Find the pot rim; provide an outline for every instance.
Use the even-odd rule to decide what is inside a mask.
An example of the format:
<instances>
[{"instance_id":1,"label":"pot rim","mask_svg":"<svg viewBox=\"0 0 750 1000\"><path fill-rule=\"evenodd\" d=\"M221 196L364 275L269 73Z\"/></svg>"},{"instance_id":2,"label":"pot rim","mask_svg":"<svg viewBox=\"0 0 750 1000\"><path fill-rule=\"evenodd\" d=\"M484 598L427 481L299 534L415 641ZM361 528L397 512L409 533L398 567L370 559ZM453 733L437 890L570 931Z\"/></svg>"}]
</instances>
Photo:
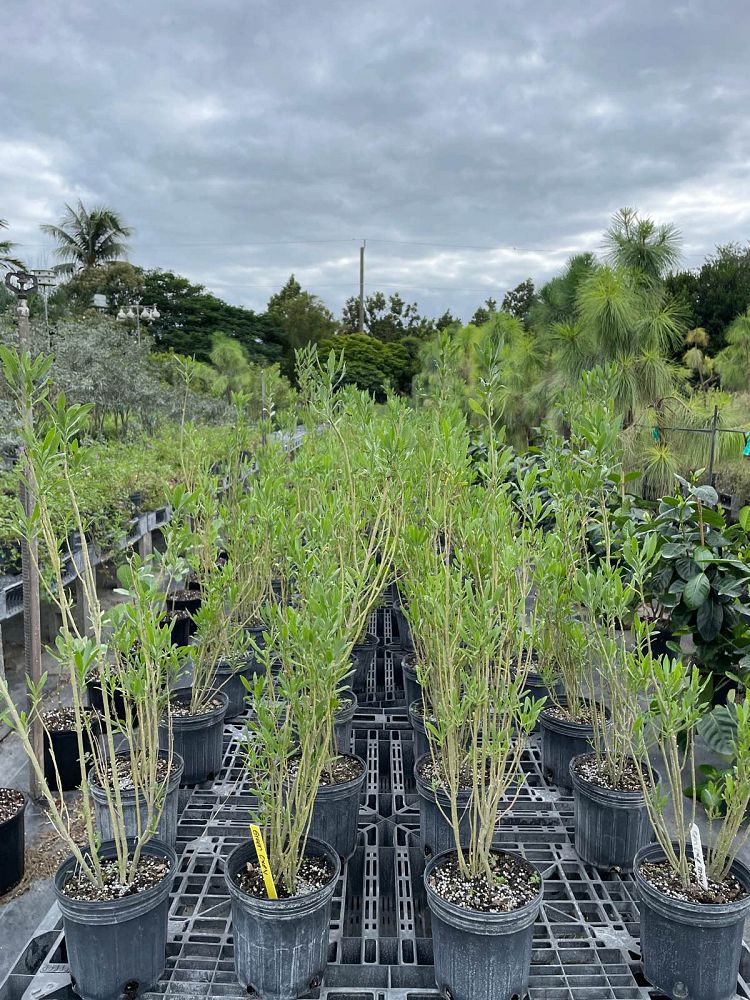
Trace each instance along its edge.
<instances>
[{"instance_id":1,"label":"pot rim","mask_svg":"<svg viewBox=\"0 0 750 1000\"><path fill-rule=\"evenodd\" d=\"M414 776L418 794L429 801L436 801L439 799L449 802L449 793L442 787L435 788L432 784L423 778L419 772L419 768L423 761L432 760L432 753L428 751L420 756L414 763ZM459 791L459 799L465 797L467 806L472 792L472 788L461 788Z\"/></svg>"},{"instance_id":2,"label":"pot rim","mask_svg":"<svg viewBox=\"0 0 750 1000\"><path fill-rule=\"evenodd\" d=\"M332 783L326 784L319 784L316 796L327 797L344 797L357 786L361 786L365 781L367 774L367 762L361 757L354 753L340 753L336 756L353 759L362 765L362 772L359 776L349 779L345 782ZM342 795L335 795L338 791Z\"/></svg>"},{"instance_id":3,"label":"pot rim","mask_svg":"<svg viewBox=\"0 0 750 1000\"><path fill-rule=\"evenodd\" d=\"M4 786L3 787L4 790L18 792L22 797L23 801L20 807L14 814L4 821L0 823L0 833L6 830L9 826L25 816L25 814L29 801L27 794L21 790Z\"/></svg>"},{"instance_id":4,"label":"pot rim","mask_svg":"<svg viewBox=\"0 0 750 1000\"><path fill-rule=\"evenodd\" d=\"M229 706L229 698L225 691L220 690L211 692L211 699L218 699L221 703L220 707L197 715L179 716L172 714L170 719L172 728L206 728L215 723L223 721ZM170 700L184 701L189 699L192 695L192 688L185 688L173 691L170 696ZM159 728L168 729L163 719Z\"/></svg>"},{"instance_id":5,"label":"pot rim","mask_svg":"<svg viewBox=\"0 0 750 1000\"><path fill-rule=\"evenodd\" d=\"M531 865L539 875L540 883L536 897L521 907L508 911L491 913L460 906L445 899L436 893L429 883L429 877L435 868L446 859L457 854L454 847L436 855L427 862L424 872L424 887L430 909L437 915L450 925L471 933L487 936L509 934L525 929L533 924L543 901L544 887L543 875L535 865ZM520 853L496 849L495 853L521 858L526 861Z\"/></svg>"},{"instance_id":6,"label":"pot rim","mask_svg":"<svg viewBox=\"0 0 750 1000\"><path fill-rule=\"evenodd\" d=\"M742 899L721 904L703 903L677 899L664 893L641 875L640 867L644 861L665 860L665 854L659 842L654 842L640 848L635 856L633 864L633 875L641 902L646 904L663 916L676 922L695 926L706 927L728 925L744 919L750 907L750 868L737 858L730 867L730 873L735 875L749 894ZM692 848L688 846L688 855L692 858Z\"/></svg>"},{"instance_id":7,"label":"pot rim","mask_svg":"<svg viewBox=\"0 0 750 1000\"><path fill-rule=\"evenodd\" d=\"M569 771L573 789L593 800L602 801L615 808L618 801L626 807L645 804L645 796L642 789L632 790L623 790L613 789L598 785L582 777L574 767L575 763L582 758L592 756L591 751L574 756L569 763ZM651 768L659 783L660 775L656 768Z\"/></svg>"},{"instance_id":8,"label":"pot rim","mask_svg":"<svg viewBox=\"0 0 750 1000\"><path fill-rule=\"evenodd\" d=\"M353 652L358 650L369 649L374 646L377 647L379 643L378 637L372 633L366 632L364 642L354 644L352 648Z\"/></svg>"},{"instance_id":9,"label":"pot rim","mask_svg":"<svg viewBox=\"0 0 750 1000\"><path fill-rule=\"evenodd\" d=\"M252 840L246 841L235 847L224 863L224 879L232 899L263 917L274 917L278 919L296 919L327 904L333 895L341 873L342 862L338 854L331 845L316 838L308 836L305 848L305 856L323 856L334 866L334 873L331 879L323 886L310 893L276 900L265 899L248 894L237 885L232 868L239 854L242 862L248 859L244 856L248 850L253 859L257 858ZM309 848L314 848L317 853L311 854Z\"/></svg>"},{"instance_id":10,"label":"pot rim","mask_svg":"<svg viewBox=\"0 0 750 1000\"><path fill-rule=\"evenodd\" d=\"M542 709L539 715L539 722L541 726L564 735L572 735L593 734L594 726L590 723L576 723L550 716L549 712L557 707L553 702ZM606 725L611 726L609 709L603 705L606 719ZM561 706L565 707L567 703L565 699L561 697L560 702ZM591 699L586 699L586 703L591 703Z\"/></svg>"},{"instance_id":11,"label":"pot rim","mask_svg":"<svg viewBox=\"0 0 750 1000\"><path fill-rule=\"evenodd\" d=\"M352 719L359 706L357 695L350 689L342 693L349 703L340 705L339 709L334 712L334 723L336 724L348 722Z\"/></svg>"},{"instance_id":12,"label":"pot rim","mask_svg":"<svg viewBox=\"0 0 750 1000\"><path fill-rule=\"evenodd\" d=\"M178 787L184 771L184 759L173 750L171 754L173 765L173 769L166 783L166 795ZM101 795L106 801L106 795L103 788L98 782L94 767L87 772L87 779L92 795L96 798ZM127 800L135 798L135 789L120 789L121 798ZM161 748L158 752L158 757L162 759L169 757L169 752ZM116 757L127 758L127 753L116 754Z\"/></svg>"},{"instance_id":13,"label":"pot rim","mask_svg":"<svg viewBox=\"0 0 750 1000\"><path fill-rule=\"evenodd\" d=\"M115 900L74 900L63 892L64 880L77 863L77 859L70 854L59 866L53 878L53 886L57 903L64 917L71 919L78 923L101 925L111 925L129 922L151 911L164 900L168 898L177 868L176 851L162 841L153 837L142 846L142 853L161 857L169 862L169 870L157 884L144 891ZM116 856L115 841L105 841L100 848L100 855L106 859ZM135 839L128 837L128 846L135 845Z\"/></svg>"},{"instance_id":14,"label":"pot rim","mask_svg":"<svg viewBox=\"0 0 750 1000\"><path fill-rule=\"evenodd\" d=\"M415 650L405 650L402 660L402 670L411 674L416 678L417 672L417 659ZM405 647L398 647L402 649Z\"/></svg>"},{"instance_id":15,"label":"pot rim","mask_svg":"<svg viewBox=\"0 0 750 1000\"><path fill-rule=\"evenodd\" d=\"M414 708L415 705L423 706L423 698L418 698L411 702L408 708L408 714L413 728L415 723L411 720L416 720L418 725L414 728L418 728L421 731L426 732L426 728L424 722L424 716L419 714Z\"/></svg>"}]
</instances>

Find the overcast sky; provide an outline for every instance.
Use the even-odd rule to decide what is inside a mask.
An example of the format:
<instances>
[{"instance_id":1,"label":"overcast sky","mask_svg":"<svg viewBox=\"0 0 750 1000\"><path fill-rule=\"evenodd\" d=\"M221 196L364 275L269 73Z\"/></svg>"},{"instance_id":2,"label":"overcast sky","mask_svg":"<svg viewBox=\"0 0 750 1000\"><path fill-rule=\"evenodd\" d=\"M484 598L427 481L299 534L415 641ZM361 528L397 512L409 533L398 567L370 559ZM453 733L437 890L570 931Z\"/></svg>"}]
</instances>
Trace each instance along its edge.
<instances>
[{"instance_id":1,"label":"overcast sky","mask_svg":"<svg viewBox=\"0 0 750 1000\"><path fill-rule=\"evenodd\" d=\"M358 286L358 242L367 238L367 290L399 291L432 314L448 308L466 319L488 294L497 297L528 275L541 284L576 250L597 248L612 212L626 204L678 225L684 234L685 266L696 266L717 243L750 238L750 75L748 68L750 5L746 0L515 0L129 0L117 3L88 0L3 0L0 27L0 210L30 265L52 263L38 224L57 220L66 200L114 206L135 229L130 258L136 263L176 270L234 302L261 308L292 271L337 312Z\"/></svg>"}]
</instances>

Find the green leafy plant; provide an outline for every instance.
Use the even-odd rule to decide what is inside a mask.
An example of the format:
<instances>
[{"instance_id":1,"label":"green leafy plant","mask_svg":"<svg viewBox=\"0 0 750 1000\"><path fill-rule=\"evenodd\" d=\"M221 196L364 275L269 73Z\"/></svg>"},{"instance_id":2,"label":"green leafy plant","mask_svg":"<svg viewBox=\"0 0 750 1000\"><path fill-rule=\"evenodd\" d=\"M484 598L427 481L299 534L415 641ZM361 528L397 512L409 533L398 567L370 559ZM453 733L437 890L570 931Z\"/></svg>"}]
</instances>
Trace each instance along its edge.
<instances>
[{"instance_id":1,"label":"green leafy plant","mask_svg":"<svg viewBox=\"0 0 750 1000\"><path fill-rule=\"evenodd\" d=\"M129 887L136 876L142 848L156 830L163 805L168 777L159 773L159 724L168 713L168 685L179 667L177 651L171 646L169 629L162 623L163 596L152 573L134 558L129 575L128 601L109 612L102 610L75 487L75 470L86 458L79 441L87 415L86 407L68 405L64 397L49 399L49 360L0 349L0 359L20 413L25 415L23 435L28 472L26 484L37 500L29 515L18 509L19 530L34 542L29 546L33 557L38 537L48 572L41 576L42 587L61 615L62 626L51 651L70 687L80 761L85 761L88 746L94 748L91 777L104 791L113 834L118 880ZM37 683L27 678L29 711L16 707L6 681L0 676L0 714L16 735L28 756L53 827L67 845L85 878L99 887L104 883L89 775L82 769L81 804L86 839L82 845L72 831L68 805L45 780L43 755L34 740L34 724L44 726L42 707L47 679L46 673ZM89 611L87 622L79 622L72 597L63 580L64 556L48 499L54 487L65 489L77 530L84 540L79 578ZM129 843L120 791L124 767L134 788L139 827L135 839ZM94 677L102 690L103 711L98 718L84 708L85 684ZM125 720L118 719L114 705L114 692L122 693L126 706Z\"/></svg>"}]
</instances>

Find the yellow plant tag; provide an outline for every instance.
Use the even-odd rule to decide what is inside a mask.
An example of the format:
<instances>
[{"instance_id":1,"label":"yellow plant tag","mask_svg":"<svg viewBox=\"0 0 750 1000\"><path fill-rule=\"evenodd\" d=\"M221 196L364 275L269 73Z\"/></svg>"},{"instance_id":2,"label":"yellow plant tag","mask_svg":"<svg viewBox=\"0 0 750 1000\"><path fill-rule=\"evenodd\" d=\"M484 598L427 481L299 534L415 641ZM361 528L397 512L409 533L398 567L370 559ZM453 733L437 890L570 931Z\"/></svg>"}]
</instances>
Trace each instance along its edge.
<instances>
[{"instance_id":1,"label":"yellow plant tag","mask_svg":"<svg viewBox=\"0 0 750 1000\"><path fill-rule=\"evenodd\" d=\"M278 898L272 873L264 841L262 832L259 826L255 824L250 824L250 829L262 875L267 892L269 898L274 900Z\"/></svg>"}]
</instances>

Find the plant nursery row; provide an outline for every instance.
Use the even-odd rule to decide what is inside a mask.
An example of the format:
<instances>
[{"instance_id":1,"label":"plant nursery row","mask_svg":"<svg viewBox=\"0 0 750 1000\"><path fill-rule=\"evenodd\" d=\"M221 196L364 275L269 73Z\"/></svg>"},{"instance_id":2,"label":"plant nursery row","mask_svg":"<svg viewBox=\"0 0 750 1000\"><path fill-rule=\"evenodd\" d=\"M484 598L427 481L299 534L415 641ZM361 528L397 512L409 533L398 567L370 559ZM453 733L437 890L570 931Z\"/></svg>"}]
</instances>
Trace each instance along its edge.
<instances>
[{"instance_id":1,"label":"plant nursery row","mask_svg":"<svg viewBox=\"0 0 750 1000\"><path fill-rule=\"evenodd\" d=\"M448 404L414 408L397 398L380 405L342 381L336 362L302 351L297 374L307 433L293 452L278 438L247 454L248 429L239 415L228 442L229 476L220 484L210 444L184 420L178 436L179 482L169 489L163 551L145 561L134 555L118 569L120 602L104 610L84 543L80 579L90 614L82 624L64 582L63 545L51 497L64 496L79 535L87 536L75 486L86 461L86 408L52 399L43 361L4 354L5 373L25 414L24 451L38 500L30 516L17 511L19 532L38 541L42 584L63 622L51 651L66 692L63 708L48 709L45 678L28 684L28 706L17 705L0 678L0 711L27 755L48 819L70 853L53 878L57 909L45 931L48 947L23 958L10 977L37 997L56 984L89 1000L144 996L308 997L488 1000L669 997L673 1000L732 1000L744 987L743 927L750 904L750 871L743 862L750 797L750 708L743 692L749 652L746 515L729 528L715 492L695 477L649 508L628 494L606 374L594 371L564 398L560 428L547 427L535 452L518 456L497 433L498 372L491 372L474 402L472 421ZM23 877L25 795L5 788L0 791L0 893Z\"/></svg>"}]
</instances>

